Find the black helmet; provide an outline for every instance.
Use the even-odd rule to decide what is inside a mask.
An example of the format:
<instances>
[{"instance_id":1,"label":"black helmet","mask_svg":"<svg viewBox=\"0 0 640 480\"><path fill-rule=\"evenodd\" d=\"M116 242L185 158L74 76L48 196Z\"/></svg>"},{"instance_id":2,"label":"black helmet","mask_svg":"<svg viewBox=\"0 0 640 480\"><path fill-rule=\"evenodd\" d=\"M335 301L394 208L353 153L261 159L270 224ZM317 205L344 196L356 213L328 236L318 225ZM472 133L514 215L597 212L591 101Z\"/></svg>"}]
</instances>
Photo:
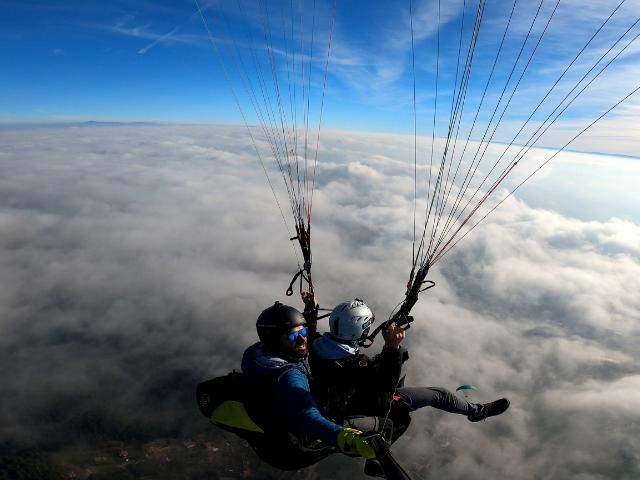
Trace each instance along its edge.
<instances>
[{"instance_id":1,"label":"black helmet","mask_svg":"<svg viewBox=\"0 0 640 480\"><path fill-rule=\"evenodd\" d=\"M264 310L259 316L256 323L257 332L261 341L266 344L277 344L282 334L297 326L306 325L306 321L301 312L294 308L276 301L274 305Z\"/></svg>"}]
</instances>

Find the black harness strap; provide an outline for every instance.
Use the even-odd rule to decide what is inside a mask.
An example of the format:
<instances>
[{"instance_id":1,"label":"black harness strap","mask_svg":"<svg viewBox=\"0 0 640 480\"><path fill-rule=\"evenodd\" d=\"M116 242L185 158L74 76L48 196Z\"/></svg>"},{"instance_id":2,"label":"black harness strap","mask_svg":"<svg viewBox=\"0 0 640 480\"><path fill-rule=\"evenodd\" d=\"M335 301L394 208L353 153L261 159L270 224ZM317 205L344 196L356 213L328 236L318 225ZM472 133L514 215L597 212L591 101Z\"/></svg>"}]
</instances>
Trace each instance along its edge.
<instances>
[{"instance_id":1,"label":"black harness strap","mask_svg":"<svg viewBox=\"0 0 640 480\"><path fill-rule=\"evenodd\" d=\"M299 292L301 296L304 291L304 287L303 280L307 284L309 293L313 293L313 284L311 276L311 270L312 258L310 246L310 224L305 230L303 222L296 223L296 229L297 235L291 238L290 241L298 240L304 259L304 265L293 277L286 291L287 296L293 296L293 287L296 281L299 281Z\"/></svg>"}]
</instances>

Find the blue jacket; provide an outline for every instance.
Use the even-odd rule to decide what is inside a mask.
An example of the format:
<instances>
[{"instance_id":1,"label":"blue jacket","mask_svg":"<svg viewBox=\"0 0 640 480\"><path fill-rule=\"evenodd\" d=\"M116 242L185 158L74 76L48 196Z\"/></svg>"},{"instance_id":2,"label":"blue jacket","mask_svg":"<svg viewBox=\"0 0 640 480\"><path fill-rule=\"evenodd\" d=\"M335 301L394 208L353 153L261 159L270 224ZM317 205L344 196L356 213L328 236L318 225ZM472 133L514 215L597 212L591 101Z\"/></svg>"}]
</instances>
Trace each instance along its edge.
<instances>
[{"instance_id":1,"label":"blue jacket","mask_svg":"<svg viewBox=\"0 0 640 480\"><path fill-rule=\"evenodd\" d=\"M259 408L252 408L250 413L256 416L255 422L267 431L292 432L298 439L319 440L331 445L337 445L337 437L342 427L325 418L319 410L310 390L308 367L304 359L294 360L284 359L269 351L262 343L258 342L247 349L243 356L241 367L243 372L252 383L258 387L256 402Z\"/></svg>"}]
</instances>

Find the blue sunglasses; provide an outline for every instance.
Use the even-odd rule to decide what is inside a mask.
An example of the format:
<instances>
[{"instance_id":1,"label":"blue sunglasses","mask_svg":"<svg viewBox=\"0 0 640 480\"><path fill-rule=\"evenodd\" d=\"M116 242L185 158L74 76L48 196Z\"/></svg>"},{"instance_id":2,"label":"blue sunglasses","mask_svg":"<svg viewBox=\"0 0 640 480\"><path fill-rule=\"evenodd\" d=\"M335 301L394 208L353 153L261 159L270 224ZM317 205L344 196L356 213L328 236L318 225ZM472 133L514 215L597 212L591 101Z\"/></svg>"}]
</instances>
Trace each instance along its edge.
<instances>
[{"instance_id":1,"label":"blue sunglasses","mask_svg":"<svg viewBox=\"0 0 640 480\"><path fill-rule=\"evenodd\" d=\"M291 344L295 344L297 341L299 336L305 337L306 338L308 334L308 329L309 328L306 327L302 328L302 329L287 335L288 339L289 340Z\"/></svg>"}]
</instances>

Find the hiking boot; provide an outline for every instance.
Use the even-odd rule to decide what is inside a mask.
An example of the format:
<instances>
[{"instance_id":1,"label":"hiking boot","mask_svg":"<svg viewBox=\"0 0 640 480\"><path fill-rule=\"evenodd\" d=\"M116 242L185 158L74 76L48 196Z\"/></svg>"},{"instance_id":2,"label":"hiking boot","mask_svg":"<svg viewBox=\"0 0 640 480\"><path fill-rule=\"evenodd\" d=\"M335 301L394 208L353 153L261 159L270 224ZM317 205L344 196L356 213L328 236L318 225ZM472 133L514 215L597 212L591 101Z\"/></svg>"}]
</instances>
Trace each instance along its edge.
<instances>
[{"instance_id":1,"label":"hiking boot","mask_svg":"<svg viewBox=\"0 0 640 480\"><path fill-rule=\"evenodd\" d=\"M486 404L482 404L478 410L475 414L468 415L468 420L472 422L477 422L485 419L489 417L499 415L505 412L508 408L510 404L509 399L503 398Z\"/></svg>"},{"instance_id":2,"label":"hiking boot","mask_svg":"<svg viewBox=\"0 0 640 480\"><path fill-rule=\"evenodd\" d=\"M374 459L366 459L364 467L364 474L368 476L374 477L387 478L382 467L378 461Z\"/></svg>"}]
</instances>

